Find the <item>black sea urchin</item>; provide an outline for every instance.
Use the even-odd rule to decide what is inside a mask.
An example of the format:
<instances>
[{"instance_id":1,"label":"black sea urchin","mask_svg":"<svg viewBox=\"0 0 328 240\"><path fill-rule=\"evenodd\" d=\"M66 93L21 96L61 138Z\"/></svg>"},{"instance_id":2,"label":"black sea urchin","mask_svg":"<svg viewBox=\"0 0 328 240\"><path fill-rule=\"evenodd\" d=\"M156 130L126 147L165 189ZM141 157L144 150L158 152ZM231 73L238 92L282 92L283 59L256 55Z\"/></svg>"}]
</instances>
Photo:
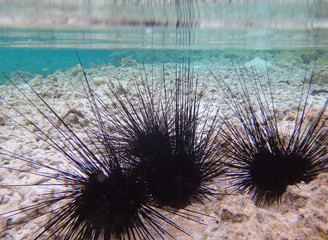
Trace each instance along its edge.
<instances>
[{"instance_id":1,"label":"black sea urchin","mask_svg":"<svg viewBox=\"0 0 328 240\"><path fill-rule=\"evenodd\" d=\"M160 224L166 223L182 231L179 227L160 213L157 208L152 206L144 184L134 170L120 164L128 160L121 160L122 156L117 154L114 146L107 142L106 147L107 151L100 151L81 123L80 127L87 140L79 137L73 130L54 110L35 89L25 82L29 87L31 94L35 96L34 100L13 84L27 102L24 108L33 107L34 115L38 115L47 122L48 126L53 129L52 133L48 132L46 128L33 121L31 116L27 116L13 104L1 96L1 101L17 114L23 118L23 122L17 121L6 113L1 113L17 123L39 140L43 141L61 155L66 166L58 169L50 164L43 163L43 159L34 159L0 148L0 155L5 158L16 159L27 167L31 166L35 168L34 172L1 164L0 168L44 178L41 182L29 184L24 183L16 185L9 183L0 185L2 189L18 187L44 188L46 190L40 196L36 203L1 214L0 220L7 219L10 224L4 227L5 231L16 226L8 220L13 217L28 214L27 221L19 220L17 224L26 223L32 219L40 218L44 219L40 229L36 229L32 239L81 239L85 240L116 239L154 239L158 237L164 239L163 233L171 236Z\"/></svg>"},{"instance_id":2,"label":"black sea urchin","mask_svg":"<svg viewBox=\"0 0 328 240\"><path fill-rule=\"evenodd\" d=\"M224 172L220 163L219 150L217 152L219 124L216 113L211 111L210 102L207 110L200 110L201 106L202 91L198 90L198 79L194 74L190 65L181 64L176 66L174 79L166 79L164 66L162 75L148 74L144 67L142 71L134 77L133 92L120 91L123 87L121 81L114 82L110 81L107 95L112 103L108 108L97 96L94 100L98 103L104 127L110 133L105 136L101 136L106 143L106 137L110 137L110 142L114 142L119 145L121 154L132 161L129 162L138 173L147 186L148 192L157 206L175 209L183 209L194 202L201 202L208 196L214 194L209 185Z\"/></svg>"},{"instance_id":3,"label":"black sea urchin","mask_svg":"<svg viewBox=\"0 0 328 240\"><path fill-rule=\"evenodd\" d=\"M293 129L282 133L277 117L271 86L271 81L267 71L267 81L269 96L266 95L255 68L249 70L245 67L234 67L239 81L239 90L234 90L223 79L214 77L224 91L225 100L237 118L237 123L232 120L225 119L225 128L222 135L226 142L225 153L229 160L227 164L231 170L229 175L234 182L233 186L241 192L251 193L256 205L269 204L280 200L288 185L294 185L301 182L307 183L314 179L319 173L327 171L328 158L327 153L327 142L328 138L326 109L328 103L326 102L316 116L309 120L309 109L308 104L309 92L313 76L313 69L309 82L307 92L305 88L306 83L304 78L302 90L299 101Z\"/></svg>"}]
</instances>

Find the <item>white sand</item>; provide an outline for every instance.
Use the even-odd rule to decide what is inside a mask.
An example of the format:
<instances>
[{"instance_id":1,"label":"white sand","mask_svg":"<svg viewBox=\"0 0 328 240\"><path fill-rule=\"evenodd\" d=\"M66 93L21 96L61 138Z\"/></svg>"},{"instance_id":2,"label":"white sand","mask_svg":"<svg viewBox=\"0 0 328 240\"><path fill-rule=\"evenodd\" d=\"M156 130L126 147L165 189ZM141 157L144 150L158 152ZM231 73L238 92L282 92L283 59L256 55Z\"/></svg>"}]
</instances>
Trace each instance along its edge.
<instances>
[{"instance_id":1,"label":"white sand","mask_svg":"<svg viewBox=\"0 0 328 240\"><path fill-rule=\"evenodd\" d=\"M193 236L195 240L226 239L267 239L328 239L328 179L328 174L322 174L308 185L302 183L297 186L291 186L284 195L281 204L268 207L256 207L249 196L240 194L220 195L212 201L206 201L204 205L195 205L190 208L205 213L212 217L204 217L204 225L182 219L176 216L172 217L183 229ZM59 141L58 134L46 119L42 118L36 109L12 86L0 86L0 93L13 107L0 100L1 112L7 115L0 117L3 122L0 127L0 144L4 149L17 153L60 169L65 169L69 167L62 156L43 141L38 139L35 135L38 131L25 119L12 108L15 107L24 115L52 138ZM81 128L74 120L74 114L70 114L67 106L79 113L81 122L84 117L92 120L92 115L81 82L82 75L78 66L65 72L57 72L53 75L46 78L38 77L31 81L31 84L56 112L67 121L78 135L85 137ZM303 69L292 70L271 65L269 71L277 112L278 118L284 128L290 124L297 109L304 73ZM38 176L27 173L50 171L9 157L0 156L0 164L4 167L19 169L27 172L12 171L4 168L0 168L0 181L2 185L41 183L48 180ZM40 195L46 188L26 186L22 187L0 187L0 214L4 212L34 203L42 197ZM95 91L106 100L103 92L109 79L119 78L126 90L132 91L132 76L139 71L132 68L115 68L111 66L105 66L88 70L89 80ZM26 214L21 213L16 216L0 220L0 231L3 231L6 225L10 226L14 223L19 224L10 230L4 232L1 239L33 239L32 234L48 219L44 218L30 221L26 224L19 222L30 218ZM199 76L200 80L207 86L203 100L208 101L215 97L215 103L226 116L233 116L231 111L221 98L222 94L207 67L208 66L195 66L195 71ZM209 66L214 73L220 72L221 77L229 82L230 88L236 85L234 69L230 64L214 64ZM18 86L35 103L42 112L51 113L24 83ZM314 103L314 113L321 108L328 95L322 95L310 96L309 103ZM265 68L261 59L256 59L251 63L256 65L264 87L267 87ZM154 78L160 80L163 75L162 71L163 65L154 66ZM165 70L167 78L173 79L175 69L174 65L167 65ZM187 236L173 229L167 228L177 239L188 239ZM230 184L226 182L218 182L216 186L223 193L231 190L224 188ZM32 131L27 131L16 124L8 116ZM313 85L313 89L324 89L323 86Z\"/></svg>"}]
</instances>

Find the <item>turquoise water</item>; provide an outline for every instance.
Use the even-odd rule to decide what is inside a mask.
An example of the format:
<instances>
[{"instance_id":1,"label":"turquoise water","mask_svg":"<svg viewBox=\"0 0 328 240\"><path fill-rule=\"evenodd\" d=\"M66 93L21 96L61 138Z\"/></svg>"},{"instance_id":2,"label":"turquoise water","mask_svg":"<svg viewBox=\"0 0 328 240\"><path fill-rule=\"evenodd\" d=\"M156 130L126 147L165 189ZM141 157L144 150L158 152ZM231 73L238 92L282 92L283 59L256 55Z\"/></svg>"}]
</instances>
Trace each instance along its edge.
<instances>
[{"instance_id":1,"label":"turquoise water","mask_svg":"<svg viewBox=\"0 0 328 240\"><path fill-rule=\"evenodd\" d=\"M274 53L278 53L280 51L244 50L239 52L228 50L182 50L160 49L87 49L59 49L17 48L0 48L0 58L5 60L0 67L2 72L9 76L14 72L14 69L27 72L34 74L40 74L45 77L59 69L64 71L68 68L78 65L78 59L75 52L77 51L82 60L84 67L88 68L106 64L120 68L122 59L130 57L139 64L151 64L174 63L178 63L185 59L189 59L194 63L201 64L210 61L227 61L237 59L245 61L249 61L257 55L263 56L267 55L270 56ZM7 82L3 75L0 78L2 83Z\"/></svg>"},{"instance_id":2,"label":"turquoise water","mask_svg":"<svg viewBox=\"0 0 328 240\"><path fill-rule=\"evenodd\" d=\"M195 49L179 49L175 50L171 49L93 49L47 48L0 48L0 59L4 60L0 66L0 71L6 75L0 74L0 84L6 83L8 78L12 76L16 70L30 73L33 75L39 74L44 77L58 70L64 71L67 69L78 65L77 51L85 68L98 67L102 65L109 65L117 67L122 67L122 60L130 58L138 64L152 64L179 63L188 59L194 64L199 65L208 65L212 63L237 61L246 62L250 61L256 57L259 57L273 63L277 57L286 56L286 62L290 56L294 56L295 60L300 66L313 63L314 59L320 59L319 63L323 63L327 57L328 48L318 47L314 48L260 49L241 49L237 48L223 49L207 49L203 50Z\"/></svg>"},{"instance_id":3,"label":"turquoise water","mask_svg":"<svg viewBox=\"0 0 328 240\"><path fill-rule=\"evenodd\" d=\"M327 99L328 67L328 1L288 0L267 1L255 0L164 0L127 1L115 0L111 1L97 0L90 1L70 0L66 1L40 0L23 1L15 0L0 1L0 84L4 92L0 92L0 96L14 101L14 105L1 104L3 114L15 109L17 103L27 118L38 117L38 107L31 109L26 107L26 101L21 101L22 95L7 82L10 78L14 83L28 81L41 74L46 79L36 78L32 85L46 98L65 121L71 121L69 115L78 115L93 116L91 112L85 112L83 99L75 92L82 88L80 78L82 74L72 70L46 78L57 71L64 71L79 64L78 54L85 69L90 68L97 73L88 78L97 90L105 88L103 74L115 74L133 79L133 71L143 64L157 64L155 71L162 73L162 64L179 64L190 60L197 74L204 74L205 81L215 82L208 70L214 65L217 70L221 65L228 70L221 71L224 77L233 79L233 63L247 63L255 59L252 63L270 63L278 67L272 71L274 76L280 75L276 82L277 89L272 89L277 98L286 93L294 100L299 98L298 93L293 93L294 88L289 88L289 81L302 81L306 67L313 68L315 61L317 73L310 95L318 101ZM269 230L280 231L279 222L287 226L291 223L285 220L288 213L302 229L305 221L312 223L315 210L325 211L313 205L308 210L302 209L298 212L293 208L286 211L283 208L261 215L253 204L251 210L257 220L245 226L241 229L257 228L255 236L264 234ZM1 140L4 146L17 146L18 154L32 155L35 160L40 160L33 152L40 149L48 154L48 147L43 149L34 140L38 133L34 133L35 128L25 119L19 119L20 114L14 113L12 118L22 122L21 127L31 131L33 139L29 139L8 120L0 115L0 126L3 130ZM241 224L239 210L231 213L224 206L215 202L218 206L206 210L207 214L220 217L222 222L224 211L238 218L233 224L211 225L206 226L209 232L218 232L215 237L205 237L193 239L219 239L220 231L232 232L240 230L234 227L235 223ZM49 119L45 127L41 117L39 127L52 137L52 129L57 123L52 124ZM249 205L249 198L242 202L231 201L231 209ZM16 234L35 232L35 227L26 228L22 223L20 231L11 230ZM297 108L288 105L279 115L288 115ZM310 196L306 195L295 195L295 206ZM290 235L287 228L282 228L281 236L288 236L294 239L296 234ZM49 84L48 88L39 88L39 84ZM79 88L67 83L69 81L79 84ZM193 224L194 233L202 233ZM308 225L304 231L318 228ZM63 104L68 99L69 110L66 115L67 106ZM59 139L66 140L65 136L57 133ZM177 72L171 65L168 71ZM318 187L313 185L311 195ZM264 239L276 239L273 235ZM163 9L163 2L169 3ZM44 106L34 100L37 106ZM136 6L128 6L131 1ZM48 166L56 166L57 161ZM319 184L325 192L324 184ZM268 221L273 217L274 224ZM27 199L23 193L20 198ZM5 197L3 207L7 203ZM115 66L106 68L100 66ZM43 160L48 161L48 155ZM20 149L21 144L26 145Z\"/></svg>"},{"instance_id":4,"label":"turquoise water","mask_svg":"<svg viewBox=\"0 0 328 240\"><path fill-rule=\"evenodd\" d=\"M293 0L272 2L257 0L245 1L180 1L137 1L130 5L127 1L94 1L92 5L89 1L64 3L40 2L23 3L19 1L11 1L0 3L0 71L9 77L15 69L33 74L40 74L45 77L59 69L63 70L78 65L78 60L75 51L79 53L85 68L97 66L104 64L120 67L122 59L130 57L139 64L178 63L184 58L189 58L194 64L206 64L221 61L250 61L257 56L274 62L276 55L286 52L286 56L297 55L299 64L306 64L315 57L322 58L328 49L327 9L328 5L325 1L317 1ZM8 80L0 73L0 85Z\"/></svg>"},{"instance_id":5,"label":"turquoise water","mask_svg":"<svg viewBox=\"0 0 328 240\"><path fill-rule=\"evenodd\" d=\"M33 74L39 74L45 77L49 74L52 74L59 69L63 71L79 64L75 52L77 51L81 57L83 63L86 68L102 65L111 65L120 68L122 59L130 57L139 64L149 64L178 63L187 58L196 64L207 64L222 61L249 61L256 57L260 57L269 61L273 61L275 57L283 52L294 54L301 56L304 52L314 51L316 57L321 58L328 49L328 31L324 29L313 31L296 31L291 30L279 31L260 29L227 30L178 28L160 27L151 28L136 26L132 26L103 31L61 30L5 29L0 30L0 71L9 77L15 69ZM4 84L8 79L1 73L0 78L0 84ZM305 59L301 59L299 63L310 63Z\"/></svg>"}]
</instances>

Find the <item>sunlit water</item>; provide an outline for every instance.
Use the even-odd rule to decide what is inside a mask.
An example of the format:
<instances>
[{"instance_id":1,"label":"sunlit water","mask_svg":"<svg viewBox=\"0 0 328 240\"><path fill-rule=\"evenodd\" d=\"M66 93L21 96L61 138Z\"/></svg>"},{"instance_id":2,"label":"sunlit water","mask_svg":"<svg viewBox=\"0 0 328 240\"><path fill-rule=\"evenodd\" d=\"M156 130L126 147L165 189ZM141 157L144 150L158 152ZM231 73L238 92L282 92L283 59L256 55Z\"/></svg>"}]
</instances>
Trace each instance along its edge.
<instances>
[{"instance_id":1,"label":"sunlit water","mask_svg":"<svg viewBox=\"0 0 328 240\"><path fill-rule=\"evenodd\" d=\"M67 26L58 19L59 25L47 25L48 19L40 20L24 25L24 17L33 15L33 11L22 3L18 7L19 11L14 11L15 7L0 9L0 63L0 85L9 84L8 79L16 82L30 81L40 74L44 78L58 71L64 71L79 64L77 52L85 69L93 68L100 72L102 66L114 66L108 68L119 75L127 66L131 74L130 68L141 69L136 67L145 64L157 65L157 71L164 64L178 64L189 61L195 68L196 74L209 74L209 70L214 64L216 68L233 63L257 63L256 59L278 67L276 76L280 71L287 74L279 78L280 89L272 89L278 96L291 94L284 90L292 79L286 77L298 75L297 81L301 81L306 68L316 64L316 71L323 75L316 79L315 90L321 94L314 96L322 102L327 98L328 70L328 30L326 6L321 2L298 1L304 3L298 5L296 1L288 0L289 4L276 6L264 4L258 6L257 1L253 1L226 1L221 5L197 3L199 1L179 1L194 3L190 5L170 5L167 9L151 8L152 11L147 11L143 8L124 7L110 8L110 14L105 14L97 26L89 25L86 19L94 17L99 13L91 6L86 7L76 14L70 13L71 21L76 21L76 29L71 25ZM16 21L20 26L2 24L10 19L11 14L18 14ZM60 81L73 81L78 74L73 74L74 70L62 75L70 77ZM38 13L43 9L45 18L53 12L40 4ZM226 75L233 75L232 67ZM51 76L45 81L50 85ZM265 232L266 226L258 231ZM49 87L51 95L54 87ZM227 226L229 233L233 227ZM295 211L293 219L299 214ZM31 22L34 18L26 18ZM12 1L19 5L19 1ZM2 86L4 90L8 86ZM257 211L254 206L253 211Z\"/></svg>"},{"instance_id":2,"label":"sunlit water","mask_svg":"<svg viewBox=\"0 0 328 240\"><path fill-rule=\"evenodd\" d=\"M291 55L300 57L297 61L301 64L307 64L323 57L328 47L328 15L326 10L328 5L325 1L297 1L293 0L272 2L258 0L246 1L179 1L137 1L130 5L128 1L90 1L51 2L37 1L26 3L18 1L3 1L0 10L0 71L9 77L16 70L28 72L32 74L40 74L45 77L59 69L64 70L78 64L75 52L77 49L86 68L103 64L119 67L122 59L130 57L139 64L176 63L187 58L196 65L224 61L249 61L257 57L273 62L278 54L281 61L285 50L286 62ZM8 80L1 74L0 85Z\"/></svg>"},{"instance_id":3,"label":"sunlit water","mask_svg":"<svg viewBox=\"0 0 328 240\"><path fill-rule=\"evenodd\" d=\"M241 61L246 62L258 57L272 62L276 56L285 52L288 58L290 54L299 55L299 64L309 64L313 59L324 57L328 47L328 34L327 30L313 31L297 31L245 30L230 30L178 29L162 27L151 28L136 26L109 32L63 31L52 30L48 31L2 29L0 33L0 56L1 62L0 71L9 77L16 70L28 72L32 74L40 74L45 77L59 69L63 70L78 65L78 60L76 56L76 51L80 54L82 61L86 68L102 65L109 65L120 67L124 58L131 58L139 64L153 64L178 63L187 58L194 64L208 64L223 61ZM1 74L0 83L4 84L7 80L5 76Z\"/></svg>"}]
</instances>

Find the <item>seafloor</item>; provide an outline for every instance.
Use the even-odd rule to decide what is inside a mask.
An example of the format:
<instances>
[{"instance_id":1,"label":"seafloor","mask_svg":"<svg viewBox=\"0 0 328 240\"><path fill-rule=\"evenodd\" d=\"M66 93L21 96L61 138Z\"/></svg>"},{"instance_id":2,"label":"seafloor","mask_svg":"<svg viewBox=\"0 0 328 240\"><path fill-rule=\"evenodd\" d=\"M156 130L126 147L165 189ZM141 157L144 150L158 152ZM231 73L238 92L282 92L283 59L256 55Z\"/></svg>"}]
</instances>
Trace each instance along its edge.
<instances>
[{"instance_id":1,"label":"seafloor","mask_svg":"<svg viewBox=\"0 0 328 240\"><path fill-rule=\"evenodd\" d=\"M196 240L225 239L250 239L254 240L285 239L328 239L328 174L320 174L317 179L308 184L301 183L296 186L289 186L280 203L262 207L256 207L250 196L237 193L230 194L229 182L220 179L212 186L221 192L216 198L208 200L202 205L194 205L189 208L210 215L203 217L203 224L186 220L177 216L169 216ZM46 132L51 138L58 139L58 133L22 95L10 84L0 86L1 95L11 106L0 100L1 112L5 114L0 117L0 135L1 147L7 150L41 162L52 167L64 169L69 167L61 155L37 137L38 131L29 121L31 121ZM35 76L28 82L81 138L86 137L80 124L86 127L91 124L85 119L92 120L93 116L82 84L83 78L80 66L76 66L63 72L60 70L46 77ZM306 76L305 88L311 75L313 60L309 66L310 70L306 72L306 64L295 65L291 60L266 62L262 58L257 57L243 64L247 67L255 66L265 91L269 95L267 76L268 70L278 120L283 132L287 132L293 126L298 107L304 76ZM119 67L105 65L85 70L93 90L106 102L105 93L109 79L116 84L118 78L122 84L121 92L133 96L134 82L142 84L141 75L146 75L155 82L163 80L163 73L167 79L175 79L176 64L152 64L141 65L135 63L130 59ZM220 77L234 89L238 82L233 64L229 60L205 65L195 63L191 65L195 76L199 77L200 85L204 88L203 103L213 101L213 108L219 108L219 112L226 117L234 116L224 100L222 91L209 71ZM21 185L46 183L47 179L30 173L50 172L49 170L8 157L0 156L0 163L4 168L0 168L0 181L2 185ZM43 186L24 186L22 187L1 187L0 192L0 213L37 203L43 192L50 190ZM3 239L33 239L32 234L48 220L44 217L26 222L25 221L33 216L21 213L6 219L0 219L0 232ZM328 98L328 69L322 64L318 61L307 105L312 107L308 117L315 116ZM11 76L21 90L34 102L40 111L49 113L49 109L42 105L30 88L17 77ZM177 239L189 239L186 235L167 226L168 231ZM7 227L14 227L10 230L3 231ZM16 112L13 107L21 113ZM10 169L20 169L16 171Z\"/></svg>"}]
</instances>

